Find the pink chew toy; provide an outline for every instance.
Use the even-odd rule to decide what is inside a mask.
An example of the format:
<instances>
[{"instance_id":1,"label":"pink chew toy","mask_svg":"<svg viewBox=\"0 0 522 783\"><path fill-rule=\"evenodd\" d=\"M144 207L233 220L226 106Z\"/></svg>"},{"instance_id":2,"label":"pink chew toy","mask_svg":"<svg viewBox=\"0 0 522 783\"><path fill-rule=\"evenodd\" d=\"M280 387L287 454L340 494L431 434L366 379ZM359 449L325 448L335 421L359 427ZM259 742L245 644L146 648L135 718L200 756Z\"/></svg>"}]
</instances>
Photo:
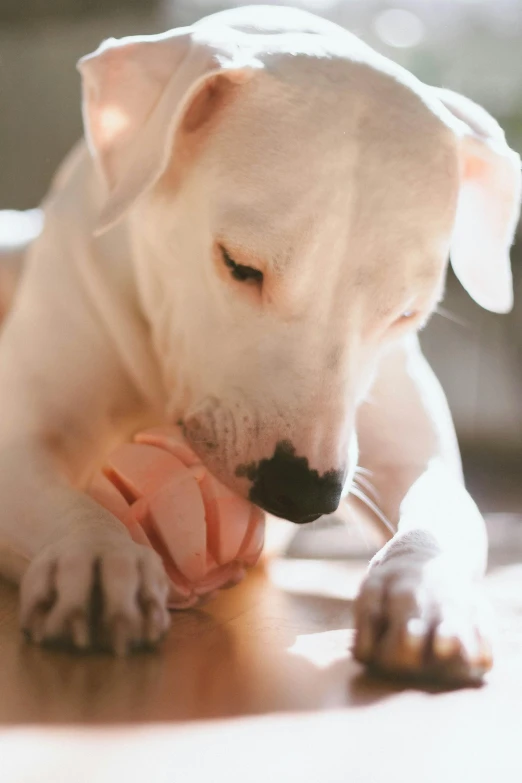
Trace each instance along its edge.
<instances>
[{"instance_id":1,"label":"pink chew toy","mask_svg":"<svg viewBox=\"0 0 522 783\"><path fill-rule=\"evenodd\" d=\"M234 585L244 577L246 567L254 565L260 556L264 540L264 515L261 510L217 481L207 470L187 444L179 427L146 430L135 437L134 442L123 445L112 454L103 470L96 476L89 490L91 496L123 522L136 542L153 548L161 555L170 583L169 608L178 609L194 606L200 599L211 594L218 589Z\"/></svg>"}]
</instances>

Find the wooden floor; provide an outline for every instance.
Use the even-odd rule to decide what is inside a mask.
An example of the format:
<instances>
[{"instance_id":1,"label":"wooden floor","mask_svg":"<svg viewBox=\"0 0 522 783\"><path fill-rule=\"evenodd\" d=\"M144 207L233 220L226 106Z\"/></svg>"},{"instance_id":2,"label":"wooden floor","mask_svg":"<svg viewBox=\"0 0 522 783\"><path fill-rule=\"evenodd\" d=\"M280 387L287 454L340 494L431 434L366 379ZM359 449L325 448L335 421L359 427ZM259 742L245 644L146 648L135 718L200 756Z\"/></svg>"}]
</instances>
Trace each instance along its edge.
<instances>
[{"instance_id":1,"label":"wooden floor","mask_svg":"<svg viewBox=\"0 0 522 783\"><path fill-rule=\"evenodd\" d=\"M351 603L366 565L364 560L309 559L295 556L306 551L306 544L292 547L293 557L276 557L250 574L248 580L200 610L175 615L171 633L160 652L143 654L121 661L107 655L85 656L46 651L25 644L16 628L16 592L6 584L0 587L0 775L1 783L105 783L111 781L237 781L361 782L441 783L449 781L522 781L522 566L515 562L522 549L522 523L510 517L495 517L490 522L496 542L486 590L494 603L500 629L497 647L497 665L485 687L451 692L431 692L370 679L348 653L352 632Z\"/></svg>"}]
</instances>

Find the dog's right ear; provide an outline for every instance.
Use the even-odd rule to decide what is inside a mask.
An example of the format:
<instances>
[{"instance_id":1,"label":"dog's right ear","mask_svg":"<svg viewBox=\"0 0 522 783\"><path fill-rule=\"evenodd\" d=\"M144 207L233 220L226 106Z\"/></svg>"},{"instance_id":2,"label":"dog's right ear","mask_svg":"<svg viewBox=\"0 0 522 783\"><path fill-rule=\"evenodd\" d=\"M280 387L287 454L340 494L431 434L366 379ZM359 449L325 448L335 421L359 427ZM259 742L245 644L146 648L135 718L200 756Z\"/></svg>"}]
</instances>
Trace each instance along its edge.
<instances>
[{"instance_id":1,"label":"dog's right ear","mask_svg":"<svg viewBox=\"0 0 522 783\"><path fill-rule=\"evenodd\" d=\"M110 227L129 209L140 196L156 183L168 165L174 134L186 115L192 126L205 119L211 109L213 94L212 86L218 79L233 84L245 82L262 64L253 57L245 56L233 31L215 30L211 36L195 27L177 29L161 35L107 40L93 53L82 58L78 64L83 84L83 118L87 143L106 188L106 200L99 218L97 233Z\"/></svg>"}]
</instances>

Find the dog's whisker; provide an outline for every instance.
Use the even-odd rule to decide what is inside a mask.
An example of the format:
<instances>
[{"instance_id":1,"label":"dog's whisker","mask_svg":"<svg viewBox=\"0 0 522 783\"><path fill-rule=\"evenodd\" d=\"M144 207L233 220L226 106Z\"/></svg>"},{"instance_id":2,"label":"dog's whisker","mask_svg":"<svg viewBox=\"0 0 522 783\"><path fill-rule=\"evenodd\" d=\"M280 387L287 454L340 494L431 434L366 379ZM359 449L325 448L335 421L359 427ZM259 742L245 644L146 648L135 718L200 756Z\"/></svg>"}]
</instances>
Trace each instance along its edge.
<instances>
[{"instance_id":1,"label":"dog's whisker","mask_svg":"<svg viewBox=\"0 0 522 783\"><path fill-rule=\"evenodd\" d=\"M372 495L375 501L379 501L380 497L379 492L367 478L363 476L355 475L354 478L355 486L357 486L362 490Z\"/></svg>"},{"instance_id":2,"label":"dog's whisker","mask_svg":"<svg viewBox=\"0 0 522 783\"><path fill-rule=\"evenodd\" d=\"M367 497L359 487L352 485L349 493L360 500L373 512L392 535L396 532L391 523L384 514L378 507L374 501Z\"/></svg>"},{"instance_id":3,"label":"dog's whisker","mask_svg":"<svg viewBox=\"0 0 522 783\"><path fill-rule=\"evenodd\" d=\"M357 465L354 472L357 475L362 474L368 476L369 476L373 475L373 471L367 468Z\"/></svg>"},{"instance_id":4,"label":"dog's whisker","mask_svg":"<svg viewBox=\"0 0 522 783\"><path fill-rule=\"evenodd\" d=\"M473 325L468 321L459 317L442 307L438 306L433 313L438 315L467 329L474 329Z\"/></svg>"}]
</instances>

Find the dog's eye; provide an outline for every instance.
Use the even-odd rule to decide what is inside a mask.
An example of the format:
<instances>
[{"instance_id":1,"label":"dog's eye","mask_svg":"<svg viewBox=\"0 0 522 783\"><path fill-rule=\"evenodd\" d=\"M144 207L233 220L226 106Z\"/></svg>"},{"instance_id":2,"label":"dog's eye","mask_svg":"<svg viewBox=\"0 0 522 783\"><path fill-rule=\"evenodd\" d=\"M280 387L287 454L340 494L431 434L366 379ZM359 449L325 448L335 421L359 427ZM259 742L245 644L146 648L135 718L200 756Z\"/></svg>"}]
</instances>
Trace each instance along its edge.
<instances>
[{"instance_id":1,"label":"dog's eye","mask_svg":"<svg viewBox=\"0 0 522 783\"><path fill-rule=\"evenodd\" d=\"M231 257L224 247L220 246L221 251L224 263L230 271L233 278L238 281L242 282L253 281L260 284L263 280L263 273L259 270L252 267L236 263Z\"/></svg>"}]
</instances>

